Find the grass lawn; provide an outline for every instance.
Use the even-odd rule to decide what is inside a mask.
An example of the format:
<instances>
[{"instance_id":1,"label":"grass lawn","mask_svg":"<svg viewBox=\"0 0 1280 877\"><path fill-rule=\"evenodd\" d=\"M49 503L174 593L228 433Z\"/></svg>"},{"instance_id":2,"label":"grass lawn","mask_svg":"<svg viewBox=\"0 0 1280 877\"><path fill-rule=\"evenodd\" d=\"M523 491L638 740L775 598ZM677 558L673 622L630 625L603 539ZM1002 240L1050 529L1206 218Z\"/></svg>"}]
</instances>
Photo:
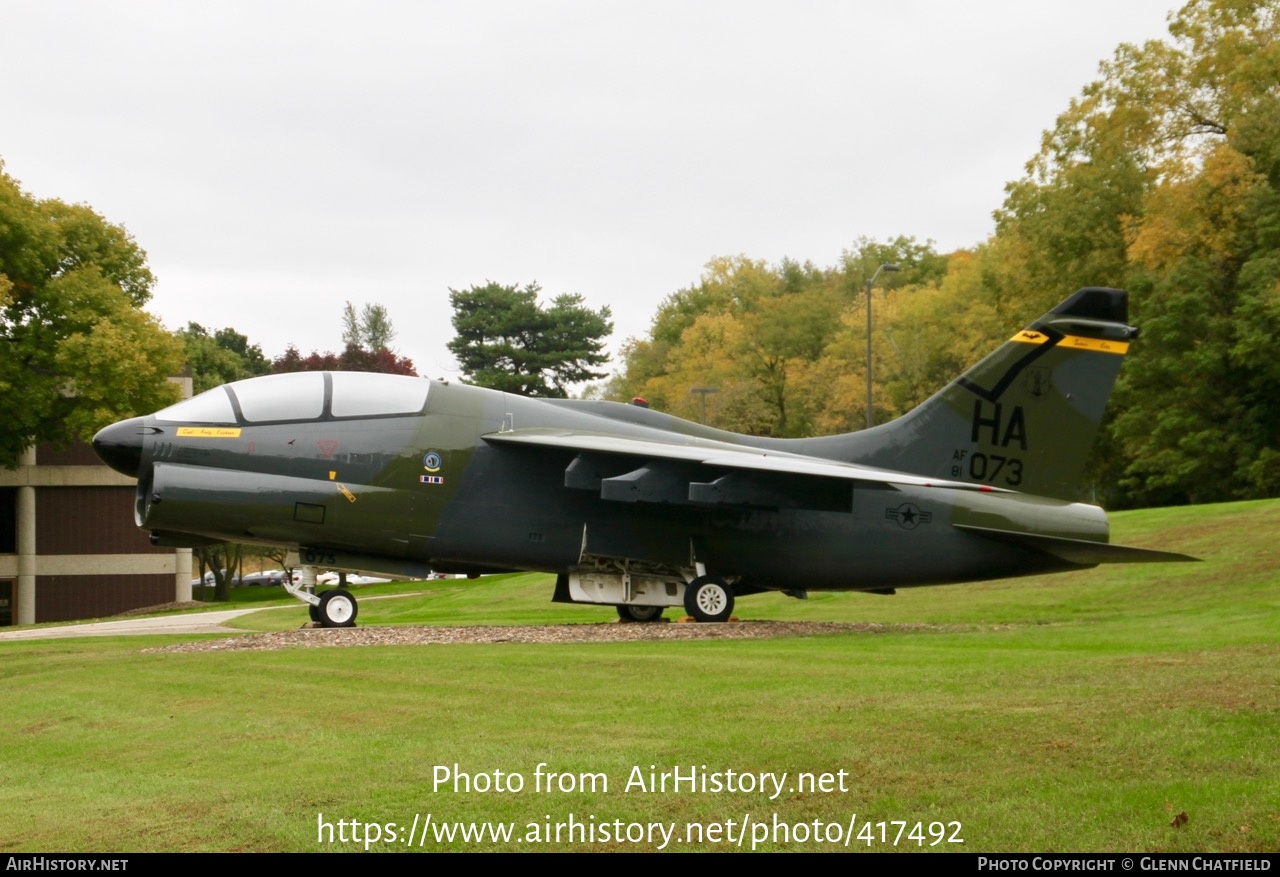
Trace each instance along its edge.
<instances>
[{"instance_id":1,"label":"grass lawn","mask_svg":"<svg viewBox=\"0 0 1280 877\"><path fill-rule=\"evenodd\" d=\"M663 842L616 840L630 823L676 825L667 849L726 849L746 825L745 850L763 827L758 849L846 849L819 839L872 825L873 850L893 849L894 819L908 824L896 849L922 848L906 835L919 822L924 848L971 851L1272 851L1280 849L1280 634L1280 501L1130 512L1112 516L1116 542L1195 553L1204 564L1118 565L1075 574L899 592L896 596L815 593L807 602L766 594L740 599L735 614L744 619L883 622L888 632L735 641L399 646L178 654L145 651L183 638L155 637L0 643L0 851L291 850L364 849L365 843L336 840L375 831L349 822L378 823L376 849L400 849L412 823L513 823L512 839L427 839L422 850L649 850ZM589 623L612 620L612 609L550 604L551 577L528 574L359 588L361 625ZM649 779L676 769L734 782L734 789L648 789ZM298 627L307 611L297 603L246 616L235 623L263 630ZM782 793L738 790L749 773L757 787L786 772ZM594 833L596 843L554 833L571 818ZM561 775L550 791L534 789L539 765ZM471 775L472 789L453 789L454 769ZM965 842L931 845L930 829ZM525 781L521 791L498 791L515 773ZM704 833L733 822L733 840ZM378 601L368 597L391 591L416 594ZM801 773L814 775L812 789L797 785Z\"/></svg>"}]
</instances>

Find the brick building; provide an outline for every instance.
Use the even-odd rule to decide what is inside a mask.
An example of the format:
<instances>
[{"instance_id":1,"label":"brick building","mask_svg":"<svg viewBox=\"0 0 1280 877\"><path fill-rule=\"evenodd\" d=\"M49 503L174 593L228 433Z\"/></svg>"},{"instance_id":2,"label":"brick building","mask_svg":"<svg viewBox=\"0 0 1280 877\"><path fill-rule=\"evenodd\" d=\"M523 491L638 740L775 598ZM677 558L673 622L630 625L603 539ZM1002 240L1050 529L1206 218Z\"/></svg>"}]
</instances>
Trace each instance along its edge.
<instances>
[{"instance_id":1,"label":"brick building","mask_svg":"<svg viewBox=\"0 0 1280 877\"><path fill-rule=\"evenodd\" d=\"M191 549L155 548L133 519L135 480L111 470L100 462L88 444L57 450L44 445L25 452L15 470L0 469L0 625L61 621L108 616L132 608L191 599Z\"/></svg>"}]
</instances>

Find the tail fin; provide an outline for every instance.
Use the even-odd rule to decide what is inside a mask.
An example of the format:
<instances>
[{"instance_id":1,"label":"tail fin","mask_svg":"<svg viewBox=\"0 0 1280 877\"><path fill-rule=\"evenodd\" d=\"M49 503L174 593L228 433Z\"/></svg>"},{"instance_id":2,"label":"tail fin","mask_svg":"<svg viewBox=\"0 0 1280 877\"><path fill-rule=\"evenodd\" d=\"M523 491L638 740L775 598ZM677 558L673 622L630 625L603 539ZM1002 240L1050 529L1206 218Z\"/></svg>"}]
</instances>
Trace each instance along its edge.
<instances>
[{"instance_id":1,"label":"tail fin","mask_svg":"<svg viewBox=\"0 0 1280 877\"><path fill-rule=\"evenodd\" d=\"M1127 292L1114 289L1085 287L1025 329L913 411L895 421L860 434L861 441L850 443L859 462L911 473L994 485L1043 496L1072 500L1078 499L1079 484L1121 362L1138 330L1127 325Z\"/></svg>"}]
</instances>

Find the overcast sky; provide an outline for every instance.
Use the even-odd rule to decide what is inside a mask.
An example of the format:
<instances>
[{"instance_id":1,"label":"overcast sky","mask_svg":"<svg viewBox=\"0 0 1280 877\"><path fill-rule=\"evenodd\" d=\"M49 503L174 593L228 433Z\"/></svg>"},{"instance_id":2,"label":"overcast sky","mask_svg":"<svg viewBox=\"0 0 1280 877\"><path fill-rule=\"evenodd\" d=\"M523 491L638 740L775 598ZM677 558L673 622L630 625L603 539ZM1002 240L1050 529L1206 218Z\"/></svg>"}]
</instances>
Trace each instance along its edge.
<instances>
[{"instance_id":1,"label":"overcast sky","mask_svg":"<svg viewBox=\"0 0 1280 877\"><path fill-rule=\"evenodd\" d=\"M457 373L445 345L452 336L447 290L486 282L540 283L546 296L572 291L615 313L614 348L628 336L643 334L663 296L696 282L709 258L739 253L773 262L786 257L830 267L857 237L932 239L943 252L977 244L990 235L1005 183L1020 177L1041 136L1120 44L1164 37L1172 0L900 0L896 2L316 2L147 2L0 0L0 161L31 195L86 203L136 237L159 280L150 308L169 328L234 326L274 357L291 341L304 351L339 349L343 302L382 302L399 332L394 346L432 378Z\"/></svg>"}]
</instances>

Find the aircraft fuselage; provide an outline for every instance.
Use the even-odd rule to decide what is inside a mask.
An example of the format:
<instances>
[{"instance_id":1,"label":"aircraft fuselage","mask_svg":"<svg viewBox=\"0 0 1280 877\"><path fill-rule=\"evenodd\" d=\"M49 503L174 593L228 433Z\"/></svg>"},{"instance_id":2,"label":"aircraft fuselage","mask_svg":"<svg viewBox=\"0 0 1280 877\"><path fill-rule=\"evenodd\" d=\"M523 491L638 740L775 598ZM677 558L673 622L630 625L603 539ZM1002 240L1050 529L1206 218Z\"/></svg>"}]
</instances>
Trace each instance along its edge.
<instances>
[{"instance_id":1,"label":"aircraft fuselage","mask_svg":"<svg viewBox=\"0 0 1280 877\"><path fill-rule=\"evenodd\" d=\"M759 438L725 432L636 406L608 402L532 399L465 385L392 375L317 371L277 375L228 384L154 414L107 427L93 441L101 458L138 479L136 521L164 545L248 540L297 548L303 564L394 572L428 568L445 572L540 570L559 574L555 599L612 604L633 620L654 620L666 606L681 606L701 621L728 618L735 596L773 588L800 596L808 590L881 590L1084 568L1100 563L1191 560L1184 555L1111 545L1103 510L1074 500L1115 379L1136 329L1127 325L1127 297L1120 289L1082 289L897 421L854 433L810 439ZM355 600L344 593L319 605L321 619L334 626L354 622Z\"/></svg>"},{"instance_id":2,"label":"aircraft fuselage","mask_svg":"<svg viewBox=\"0 0 1280 877\"><path fill-rule=\"evenodd\" d=\"M1105 542L1106 518L1092 506L1020 495L909 485L821 483L772 503L768 495L743 503L693 502L678 488L663 496L661 482L639 497L602 498L597 483L643 467L644 457L623 455L592 461L602 469L578 489L566 486L566 473L581 455L572 450L491 447L482 437L518 428L622 432L644 439L674 419L653 412L623 411L625 422L565 403L522 398L466 386L432 383L421 413L350 418L325 416L299 421L208 425L145 416L113 427L122 436L141 435L137 524L173 539L182 534L216 540L263 542L422 563L442 572L476 572L515 569L568 573L588 556L638 560L675 571L701 565L740 580L742 589L871 589L945 583L1071 568L1060 559L992 543L952 527L963 522ZM728 473L713 467L676 465L671 474L677 485L712 482ZM689 438L727 435L688 424Z\"/></svg>"}]
</instances>

